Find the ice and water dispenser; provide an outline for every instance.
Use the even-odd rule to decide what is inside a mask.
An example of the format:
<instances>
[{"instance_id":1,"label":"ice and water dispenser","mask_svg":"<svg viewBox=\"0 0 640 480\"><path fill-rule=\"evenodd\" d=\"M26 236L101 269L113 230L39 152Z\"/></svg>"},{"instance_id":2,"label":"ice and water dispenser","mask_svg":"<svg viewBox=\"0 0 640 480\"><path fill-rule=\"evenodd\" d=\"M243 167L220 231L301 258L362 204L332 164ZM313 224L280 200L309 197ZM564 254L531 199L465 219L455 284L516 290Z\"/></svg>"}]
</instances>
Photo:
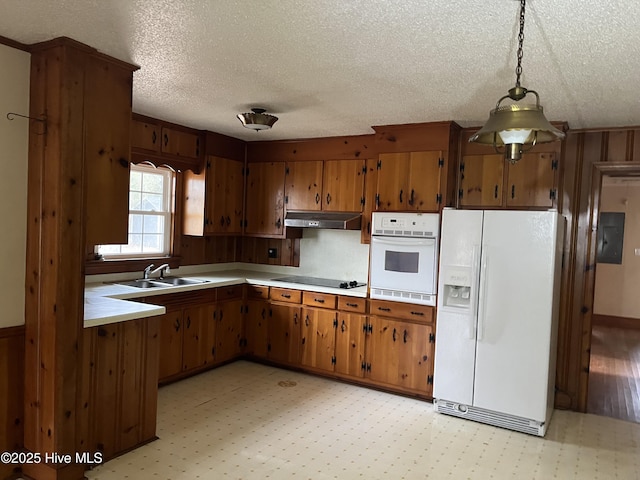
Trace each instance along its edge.
<instances>
[{"instance_id":1,"label":"ice and water dispenser","mask_svg":"<svg viewBox=\"0 0 640 480\"><path fill-rule=\"evenodd\" d=\"M471 268L459 267L447 267L443 273L442 283L443 287L442 297L442 307L454 307L468 310L471 306Z\"/></svg>"}]
</instances>

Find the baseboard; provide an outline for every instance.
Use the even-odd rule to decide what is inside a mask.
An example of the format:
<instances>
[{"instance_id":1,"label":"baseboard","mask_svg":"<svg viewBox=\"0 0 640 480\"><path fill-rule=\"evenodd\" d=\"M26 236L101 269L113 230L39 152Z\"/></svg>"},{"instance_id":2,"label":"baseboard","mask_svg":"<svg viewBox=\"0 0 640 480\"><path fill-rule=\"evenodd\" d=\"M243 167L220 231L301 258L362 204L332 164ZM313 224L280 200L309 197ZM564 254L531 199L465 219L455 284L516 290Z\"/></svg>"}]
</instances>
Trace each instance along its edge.
<instances>
[{"instance_id":1,"label":"baseboard","mask_svg":"<svg viewBox=\"0 0 640 480\"><path fill-rule=\"evenodd\" d=\"M592 325L611 327L626 329L640 330L640 318L633 318L613 316L609 315L593 314L592 317Z\"/></svg>"}]
</instances>

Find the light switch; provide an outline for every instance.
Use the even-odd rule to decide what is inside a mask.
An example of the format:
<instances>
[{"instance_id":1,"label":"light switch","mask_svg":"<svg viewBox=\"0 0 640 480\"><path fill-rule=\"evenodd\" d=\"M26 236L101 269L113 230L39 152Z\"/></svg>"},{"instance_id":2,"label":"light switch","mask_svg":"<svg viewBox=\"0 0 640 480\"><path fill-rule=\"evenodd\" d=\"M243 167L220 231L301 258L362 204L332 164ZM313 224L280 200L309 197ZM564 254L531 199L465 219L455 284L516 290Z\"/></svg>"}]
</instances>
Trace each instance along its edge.
<instances>
[{"instance_id":1,"label":"light switch","mask_svg":"<svg viewBox=\"0 0 640 480\"><path fill-rule=\"evenodd\" d=\"M634 253L635 251L635 256L640 256L640 248L635 248Z\"/></svg>"}]
</instances>

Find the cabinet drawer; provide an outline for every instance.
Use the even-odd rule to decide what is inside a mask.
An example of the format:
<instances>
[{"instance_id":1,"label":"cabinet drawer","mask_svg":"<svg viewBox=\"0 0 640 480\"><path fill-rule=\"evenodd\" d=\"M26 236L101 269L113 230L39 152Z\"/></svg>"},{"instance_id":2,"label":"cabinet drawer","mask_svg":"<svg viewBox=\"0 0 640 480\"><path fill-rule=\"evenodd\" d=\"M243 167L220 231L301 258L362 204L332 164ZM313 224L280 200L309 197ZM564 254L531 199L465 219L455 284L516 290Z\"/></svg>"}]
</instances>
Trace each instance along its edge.
<instances>
[{"instance_id":1,"label":"cabinet drawer","mask_svg":"<svg viewBox=\"0 0 640 480\"><path fill-rule=\"evenodd\" d=\"M420 321L422 323L433 323L434 307L429 306L379 300L370 300L370 314L395 318Z\"/></svg>"},{"instance_id":2,"label":"cabinet drawer","mask_svg":"<svg viewBox=\"0 0 640 480\"><path fill-rule=\"evenodd\" d=\"M336 309L337 300L337 296L333 294L319 293L315 292L303 291L302 303L305 305L332 309Z\"/></svg>"},{"instance_id":3,"label":"cabinet drawer","mask_svg":"<svg viewBox=\"0 0 640 480\"><path fill-rule=\"evenodd\" d=\"M276 287L271 287L270 292L270 299L276 301L286 302L291 303L301 303L302 293L300 290L280 288Z\"/></svg>"},{"instance_id":4,"label":"cabinet drawer","mask_svg":"<svg viewBox=\"0 0 640 480\"><path fill-rule=\"evenodd\" d=\"M247 294L248 298L267 299L269 298L269 287L265 286L251 285L247 285Z\"/></svg>"},{"instance_id":5,"label":"cabinet drawer","mask_svg":"<svg viewBox=\"0 0 640 480\"><path fill-rule=\"evenodd\" d=\"M221 287L217 288L216 297L217 301L222 301L240 299L242 298L242 291L243 285L233 285L231 286Z\"/></svg>"},{"instance_id":6,"label":"cabinet drawer","mask_svg":"<svg viewBox=\"0 0 640 480\"><path fill-rule=\"evenodd\" d=\"M338 309L341 310L362 313L366 313L366 299L364 298L345 296L338 296Z\"/></svg>"}]
</instances>

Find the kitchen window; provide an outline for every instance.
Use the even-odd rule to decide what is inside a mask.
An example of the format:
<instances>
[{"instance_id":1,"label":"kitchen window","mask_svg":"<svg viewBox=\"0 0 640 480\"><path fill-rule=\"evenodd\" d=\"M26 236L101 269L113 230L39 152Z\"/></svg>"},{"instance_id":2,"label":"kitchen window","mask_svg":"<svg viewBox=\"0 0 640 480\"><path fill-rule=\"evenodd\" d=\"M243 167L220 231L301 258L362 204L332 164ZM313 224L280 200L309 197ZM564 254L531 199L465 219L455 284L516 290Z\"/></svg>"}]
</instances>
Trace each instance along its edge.
<instances>
[{"instance_id":1,"label":"kitchen window","mask_svg":"<svg viewBox=\"0 0 640 480\"><path fill-rule=\"evenodd\" d=\"M96 252L106 259L128 259L167 256L171 254L171 240L172 202L174 186L174 175L171 170L143 165L131 165L129 196L129 220L128 243L119 245L99 245Z\"/></svg>"}]
</instances>

